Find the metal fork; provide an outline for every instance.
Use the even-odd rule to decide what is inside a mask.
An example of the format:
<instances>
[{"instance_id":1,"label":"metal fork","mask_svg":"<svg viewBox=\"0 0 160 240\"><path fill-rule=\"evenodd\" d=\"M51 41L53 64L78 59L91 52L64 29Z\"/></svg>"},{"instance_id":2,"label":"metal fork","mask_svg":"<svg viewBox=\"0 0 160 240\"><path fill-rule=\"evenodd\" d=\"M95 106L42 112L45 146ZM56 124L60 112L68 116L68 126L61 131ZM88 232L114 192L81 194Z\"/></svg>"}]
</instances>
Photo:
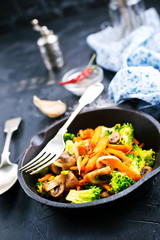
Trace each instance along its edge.
<instances>
[{"instance_id":1,"label":"metal fork","mask_svg":"<svg viewBox=\"0 0 160 240\"><path fill-rule=\"evenodd\" d=\"M62 127L58 132L53 139L51 139L38 155L34 158L28 163L18 170L26 171L24 172L30 172L31 175L37 173L43 169L48 166L60 157L61 153L64 151L65 145L63 138L64 134L67 132L67 128L82 109L84 107L89 104L94 100L100 95L104 88L103 84L97 82L89 86L79 100L79 103L77 107Z\"/></svg>"}]
</instances>

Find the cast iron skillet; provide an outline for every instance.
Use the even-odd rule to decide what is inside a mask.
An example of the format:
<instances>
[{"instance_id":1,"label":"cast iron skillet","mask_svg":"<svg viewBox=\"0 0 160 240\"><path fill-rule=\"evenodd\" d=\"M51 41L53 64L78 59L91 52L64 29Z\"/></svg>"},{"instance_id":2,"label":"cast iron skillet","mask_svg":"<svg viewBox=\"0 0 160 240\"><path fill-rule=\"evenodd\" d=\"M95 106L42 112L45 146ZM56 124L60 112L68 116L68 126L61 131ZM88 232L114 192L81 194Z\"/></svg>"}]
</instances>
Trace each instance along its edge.
<instances>
[{"instance_id":1,"label":"cast iron skillet","mask_svg":"<svg viewBox=\"0 0 160 240\"><path fill-rule=\"evenodd\" d=\"M61 203L54 200L49 200L42 197L38 195L35 188L36 176L32 174L32 176L27 173L18 172L18 178L21 186L27 195L37 201L41 203L45 204L49 206L61 208L80 208L91 207L99 205L113 203L131 194L138 194L139 190L145 186L154 176L160 172L160 159L159 155L160 149L160 125L154 118L149 115L140 112L129 110L122 109L118 108L107 108L98 110L90 111L79 114L70 126L67 132L76 133L81 129L90 128L95 128L99 125L104 125L110 127L114 126L117 123L132 123L135 130L135 137L141 142L145 142L145 149L149 149L151 148L157 153L156 162L154 167L152 171L146 175L132 186L125 190L109 197L92 202L80 204ZM33 158L46 144L56 133L66 120L66 118L52 125L47 129L41 132L34 136L31 140L30 145L26 152L24 156L19 162L19 168L21 167Z\"/></svg>"}]
</instances>

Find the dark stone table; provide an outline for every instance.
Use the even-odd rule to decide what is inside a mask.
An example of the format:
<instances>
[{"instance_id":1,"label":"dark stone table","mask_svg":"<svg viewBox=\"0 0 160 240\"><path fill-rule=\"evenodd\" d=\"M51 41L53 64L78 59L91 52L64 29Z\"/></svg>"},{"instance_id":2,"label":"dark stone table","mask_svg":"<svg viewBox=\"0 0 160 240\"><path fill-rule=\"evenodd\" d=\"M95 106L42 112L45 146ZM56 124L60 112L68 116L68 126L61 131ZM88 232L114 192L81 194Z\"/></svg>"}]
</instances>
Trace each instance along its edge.
<instances>
[{"instance_id":1,"label":"dark stone table","mask_svg":"<svg viewBox=\"0 0 160 240\"><path fill-rule=\"evenodd\" d=\"M38 33L34 32L30 26L20 27L13 31L0 35L0 126L0 151L2 151L4 145L5 137L3 130L5 120L15 117L22 117L23 121L18 131L13 136L10 149L11 153L10 158L12 162L17 162L22 156L25 150L28 146L31 138L35 134L71 112L78 101L78 97L74 95L58 84L65 72L76 66L83 64L87 64L93 52L86 43L86 38L89 34L100 30L103 22L108 20L105 7L104 8L91 9L78 15L75 15L57 20L45 22L48 27L52 29L58 34L64 55L66 64L62 70L52 74L48 73L42 61L36 42L38 37ZM160 240L160 176L158 175L153 180L149 189L136 200L119 204L111 208L106 205L99 209L94 208L88 210L82 209L76 212L51 208L41 204L29 198L21 188L18 182L7 192L0 196L0 239L5 240L9 240L13 239L18 240L37 240L88 239L97 239L122 240L133 239ZM51 119L42 114L34 105L32 101L34 94L43 99L55 100L60 99L67 104L67 110L66 114L56 119ZM103 82L105 89L101 97L107 100L107 88L109 83L114 76L114 72L104 71L104 78ZM160 122L159 109L154 110L151 109L147 111ZM121 107L128 108L135 108L131 103L125 103ZM103 103L105 107L105 101Z\"/></svg>"}]
</instances>

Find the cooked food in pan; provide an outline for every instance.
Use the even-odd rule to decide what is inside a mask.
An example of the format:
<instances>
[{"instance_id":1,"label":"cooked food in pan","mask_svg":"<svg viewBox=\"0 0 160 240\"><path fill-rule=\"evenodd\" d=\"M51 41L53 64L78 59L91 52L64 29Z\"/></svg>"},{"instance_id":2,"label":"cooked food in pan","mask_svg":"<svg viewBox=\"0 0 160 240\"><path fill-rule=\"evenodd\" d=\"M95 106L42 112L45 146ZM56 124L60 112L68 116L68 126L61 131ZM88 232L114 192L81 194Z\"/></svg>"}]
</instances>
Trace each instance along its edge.
<instances>
[{"instance_id":1,"label":"cooked food in pan","mask_svg":"<svg viewBox=\"0 0 160 240\"><path fill-rule=\"evenodd\" d=\"M83 130L81 129L77 134L67 133L64 136L65 144L65 148L59 159L58 159L48 167L41 171L37 176L36 188L39 194L44 197L62 202L75 203L84 203L93 201L108 197L121 191L126 189L134 184L146 174L151 171L155 161L155 153L153 149L146 150L144 143L140 143L134 136L134 129L131 123L125 123L123 124L116 124L114 127L98 126L95 129L89 128Z\"/></svg>"}]
</instances>

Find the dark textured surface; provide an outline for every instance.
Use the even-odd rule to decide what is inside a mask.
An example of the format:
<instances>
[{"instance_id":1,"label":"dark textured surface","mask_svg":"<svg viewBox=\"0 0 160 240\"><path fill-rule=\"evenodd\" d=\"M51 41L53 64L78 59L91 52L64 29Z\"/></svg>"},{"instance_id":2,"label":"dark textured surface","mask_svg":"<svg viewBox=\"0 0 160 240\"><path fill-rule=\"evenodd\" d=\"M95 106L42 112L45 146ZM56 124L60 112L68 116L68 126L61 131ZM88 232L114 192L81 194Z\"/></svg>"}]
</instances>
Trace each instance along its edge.
<instances>
[{"instance_id":1,"label":"dark textured surface","mask_svg":"<svg viewBox=\"0 0 160 240\"><path fill-rule=\"evenodd\" d=\"M87 63L92 53L86 43L86 38L90 33L98 31L102 22L107 20L106 8L102 8L92 9L73 16L67 16L61 19L47 21L46 24L56 32L59 36L66 63L65 67L60 72L55 74L56 84L50 79L42 61L36 43L39 34L33 32L30 26L16 29L0 36L0 110L1 114L0 121L0 150L2 153L5 137L3 132L4 120L14 117L22 116L23 121L18 132L13 135L11 146L11 161L17 162L19 157L28 146L31 137L38 132L56 121L48 118L38 111L32 102L33 95L46 99L55 100L60 99L67 103L68 109L77 103L78 97L73 95L62 87L58 85L58 82L66 71L76 66ZM37 240L89 239L94 239L123 240L134 239L159 240L160 232L160 177L159 175L154 178L149 189L139 197L136 201L130 200L124 203L118 204L112 208L105 206L99 209L94 208L89 210L75 212L56 209L45 206L29 198L21 188L18 182L7 192L0 196L0 239L5 240L9 240L13 239L18 240L28 240L32 239ZM114 74L105 70L105 76L103 82L105 86L105 90L102 95L106 99L107 87ZM153 111L149 109L149 113L156 116L157 120L160 121L159 108ZM135 107L126 102L123 107L130 108ZM159 9L159 3L154 1L156 7Z\"/></svg>"}]
</instances>

